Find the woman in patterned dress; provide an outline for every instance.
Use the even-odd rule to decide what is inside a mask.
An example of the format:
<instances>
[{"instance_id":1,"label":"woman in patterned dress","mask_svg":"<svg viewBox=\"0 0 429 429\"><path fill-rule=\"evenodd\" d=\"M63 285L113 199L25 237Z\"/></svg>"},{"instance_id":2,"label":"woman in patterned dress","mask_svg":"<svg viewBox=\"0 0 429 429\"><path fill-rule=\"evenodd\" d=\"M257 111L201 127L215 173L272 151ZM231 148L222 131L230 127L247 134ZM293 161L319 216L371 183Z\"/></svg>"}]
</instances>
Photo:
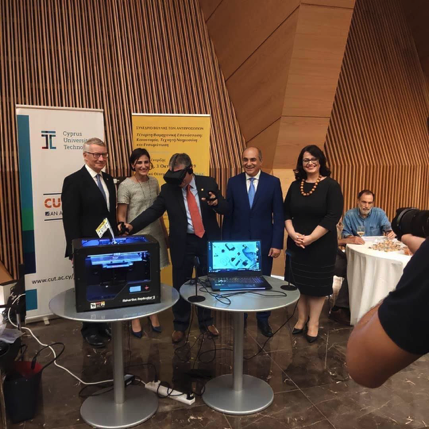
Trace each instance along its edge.
<instances>
[{"instance_id":1,"label":"woman in patterned dress","mask_svg":"<svg viewBox=\"0 0 429 429\"><path fill-rule=\"evenodd\" d=\"M129 159L131 169L134 173L132 177L125 179L119 186L118 192L117 221L122 222L129 223L141 213L153 204L159 192L159 184L156 178L149 176L148 174L152 167L149 153L146 149L138 148L133 151ZM169 265L167 249L168 245L168 236L164 222L162 217L137 233L140 235L151 235L159 242L160 248L160 265L161 269ZM140 339L143 335L140 320L135 318L132 322L131 331L134 336ZM152 330L159 333L162 329L159 322L157 314L149 317Z\"/></svg>"}]
</instances>

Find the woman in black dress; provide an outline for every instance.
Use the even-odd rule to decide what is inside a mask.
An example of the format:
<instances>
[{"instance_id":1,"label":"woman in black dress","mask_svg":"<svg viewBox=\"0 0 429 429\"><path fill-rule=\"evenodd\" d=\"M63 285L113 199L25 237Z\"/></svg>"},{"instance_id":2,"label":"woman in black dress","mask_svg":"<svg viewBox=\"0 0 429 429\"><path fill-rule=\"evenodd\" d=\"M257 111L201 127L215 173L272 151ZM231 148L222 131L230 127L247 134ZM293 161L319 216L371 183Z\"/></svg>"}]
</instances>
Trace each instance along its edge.
<instances>
[{"instance_id":1,"label":"woman in black dress","mask_svg":"<svg viewBox=\"0 0 429 429\"><path fill-rule=\"evenodd\" d=\"M332 294L332 286L337 247L337 239L336 226L341 216L343 209L343 197L339 184L334 180L330 178L330 171L327 167L325 155L319 147L312 145L304 148L299 155L295 172L296 180L291 184L284 202L285 226L288 234L287 247L287 257L285 279L297 286L301 294L298 304L298 319L292 334L302 333L307 323L307 332L306 337L309 342L315 342L318 336L319 320L326 296Z\"/></svg>"}]
</instances>

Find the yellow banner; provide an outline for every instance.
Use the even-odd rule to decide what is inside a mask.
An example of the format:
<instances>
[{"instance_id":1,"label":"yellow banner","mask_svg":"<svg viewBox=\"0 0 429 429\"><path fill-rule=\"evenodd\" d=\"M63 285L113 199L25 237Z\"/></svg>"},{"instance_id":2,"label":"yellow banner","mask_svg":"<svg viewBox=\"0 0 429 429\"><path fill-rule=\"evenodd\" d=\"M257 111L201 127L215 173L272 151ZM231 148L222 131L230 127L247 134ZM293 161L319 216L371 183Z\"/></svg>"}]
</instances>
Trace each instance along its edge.
<instances>
[{"instance_id":1,"label":"yellow banner","mask_svg":"<svg viewBox=\"0 0 429 429\"><path fill-rule=\"evenodd\" d=\"M209 175L210 125L210 115L163 115L141 114L132 114L133 140L133 148L144 148L149 152L154 168L149 174L158 179L161 186L164 183L163 176L168 168L168 161L174 153L187 153L190 157L193 163L194 173L198 175Z\"/></svg>"},{"instance_id":2,"label":"yellow banner","mask_svg":"<svg viewBox=\"0 0 429 429\"><path fill-rule=\"evenodd\" d=\"M168 168L168 163L172 155L176 153L187 153L192 160L194 173L198 175L209 175L210 128L210 115L140 114L132 114L133 140L133 149L142 148L148 150L154 168L150 171L150 175L156 178L161 186L165 183L163 177ZM162 270L161 282L172 285L172 274L171 265L166 269ZM168 220L165 214L164 220L168 229Z\"/></svg>"}]
</instances>

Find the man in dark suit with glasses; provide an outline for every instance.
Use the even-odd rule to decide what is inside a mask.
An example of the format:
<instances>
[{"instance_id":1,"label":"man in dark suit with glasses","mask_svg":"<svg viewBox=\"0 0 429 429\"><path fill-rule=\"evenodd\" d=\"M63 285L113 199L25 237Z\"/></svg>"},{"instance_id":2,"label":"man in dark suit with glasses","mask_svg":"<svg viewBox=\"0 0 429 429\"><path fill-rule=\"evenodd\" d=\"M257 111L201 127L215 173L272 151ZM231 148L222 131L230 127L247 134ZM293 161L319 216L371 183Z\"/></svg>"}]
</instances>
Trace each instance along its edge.
<instances>
[{"instance_id":1,"label":"man in dark suit with glasses","mask_svg":"<svg viewBox=\"0 0 429 429\"><path fill-rule=\"evenodd\" d=\"M112 227L116 232L116 192L112 176L102 171L106 165L108 156L106 145L103 141L97 138L90 138L83 146L83 155L85 164L83 168L65 178L63 183L62 194L63 223L66 237L66 251L65 256L73 260L72 239L97 237L96 229L106 217L109 221ZM87 343L96 348L103 348L110 339L110 329L106 323L92 323L84 322L81 331L83 337Z\"/></svg>"}]
</instances>

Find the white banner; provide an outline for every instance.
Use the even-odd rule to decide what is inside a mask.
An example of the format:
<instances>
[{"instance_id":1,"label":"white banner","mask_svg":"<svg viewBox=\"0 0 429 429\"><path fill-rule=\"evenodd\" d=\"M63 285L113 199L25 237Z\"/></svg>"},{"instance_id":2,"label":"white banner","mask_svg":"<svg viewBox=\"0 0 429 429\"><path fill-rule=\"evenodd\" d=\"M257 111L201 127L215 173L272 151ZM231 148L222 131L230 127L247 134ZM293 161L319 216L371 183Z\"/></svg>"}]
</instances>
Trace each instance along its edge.
<instances>
[{"instance_id":1,"label":"white banner","mask_svg":"<svg viewBox=\"0 0 429 429\"><path fill-rule=\"evenodd\" d=\"M17 119L21 200L22 229L24 256L27 311L27 321L36 320L51 314L48 306L51 298L57 294L74 286L73 272L70 260L64 256L66 244L62 220L61 191L64 178L82 167L84 163L82 147L84 142L93 137L97 137L104 140L104 130L103 111L97 110L28 106L16 106Z\"/></svg>"}]
</instances>

